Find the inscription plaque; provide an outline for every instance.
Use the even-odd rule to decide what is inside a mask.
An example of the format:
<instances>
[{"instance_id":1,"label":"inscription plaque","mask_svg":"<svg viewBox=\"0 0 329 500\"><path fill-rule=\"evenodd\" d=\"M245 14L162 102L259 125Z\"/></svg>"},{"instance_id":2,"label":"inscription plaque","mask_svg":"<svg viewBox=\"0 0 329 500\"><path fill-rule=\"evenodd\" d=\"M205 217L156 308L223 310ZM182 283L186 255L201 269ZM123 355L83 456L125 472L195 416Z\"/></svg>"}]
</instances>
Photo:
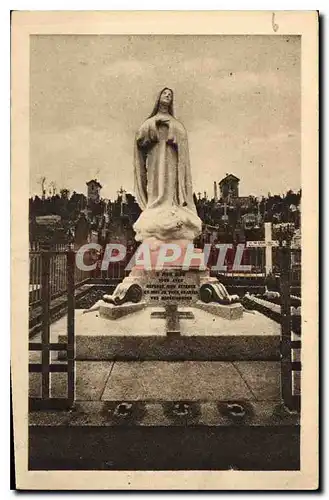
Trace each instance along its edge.
<instances>
[{"instance_id":1,"label":"inscription plaque","mask_svg":"<svg viewBox=\"0 0 329 500\"><path fill-rule=\"evenodd\" d=\"M144 299L149 305L160 306L169 305L186 306L196 303L199 297L199 279L198 272L168 269L161 270L150 274L144 288Z\"/></svg>"}]
</instances>

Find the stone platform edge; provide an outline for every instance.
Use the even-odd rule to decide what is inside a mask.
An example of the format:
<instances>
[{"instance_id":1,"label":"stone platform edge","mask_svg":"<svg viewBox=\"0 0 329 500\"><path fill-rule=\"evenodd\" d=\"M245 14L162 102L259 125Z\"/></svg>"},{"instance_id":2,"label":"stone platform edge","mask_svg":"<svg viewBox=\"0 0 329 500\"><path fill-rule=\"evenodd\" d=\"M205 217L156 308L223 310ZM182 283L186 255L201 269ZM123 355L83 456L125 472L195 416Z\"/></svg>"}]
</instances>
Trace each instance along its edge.
<instances>
[{"instance_id":1,"label":"stone platform edge","mask_svg":"<svg viewBox=\"0 0 329 500\"><path fill-rule=\"evenodd\" d=\"M172 426L196 426L217 427L238 426L265 427L272 426L277 427L290 426L295 427L300 425L300 415L296 412L289 412L280 401L249 401L242 400L222 401L142 401L136 401L76 402L71 410L65 411L54 410L40 411L29 411L29 427L56 427L63 426L67 427L86 426L96 427L103 426L137 426L141 427ZM232 408L234 412L239 407L243 408L246 413L242 416L233 416L227 413L227 408ZM187 414L175 414L175 407L179 403L179 410L187 408Z\"/></svg>"},{"instance_id":2,"label":"stone platform edge","mask_svg":"<svg viewBox=\"0 0 329 500\"><path fill-rule=\"evenodd\" d=\"M280 357L280 335L268 335L264 336L250 335L228 335L206 336L190 335L170 336L148 335L142 336L76 335L76 348L75 359L79 361L95 360L104 361L131 361L135 360L142 361L152 360L163 361L179 360L200 361L278 361ZM66 335L59 335L58 342L66 342ZM61 351L58 359L65 359L65 351Z\"/></svg>"}]
</instances>

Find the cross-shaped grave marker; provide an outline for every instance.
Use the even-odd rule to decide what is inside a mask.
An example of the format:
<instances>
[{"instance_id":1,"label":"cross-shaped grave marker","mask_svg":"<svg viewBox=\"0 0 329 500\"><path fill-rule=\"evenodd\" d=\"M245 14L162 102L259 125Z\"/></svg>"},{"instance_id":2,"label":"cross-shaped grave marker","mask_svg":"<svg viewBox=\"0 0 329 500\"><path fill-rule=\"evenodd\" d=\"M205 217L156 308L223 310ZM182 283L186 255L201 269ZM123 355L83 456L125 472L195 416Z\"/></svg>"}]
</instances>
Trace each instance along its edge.
<instances>
[{"instance_id":1,"label":"cross-shaped grave marker","mask_svg":"<svg viewBox=\"0 0 329 500\"><path fill-rule=\"evenodd\" d=\"M169 337L171 335L174 336L180 336L180 328L179 319L194 319L194 314L190 311L178 311L178 304L167 304L164 306L165 310L163 311L155 311L151 313L151 318L160 318L166 320L166 333Z\"/></svg>"},{"instance_id":2,"label":"cross-shaped grave marker","mask_svg":"<svg viewBox=\"0 0 329 500\"><path fill-rule=\"evenodd\" d=\"M272 247L279 247L279 242L275 240L272 240L272 224L273 223L269 222L264 223L265 233L265 237L264 241L247 241L246 246L248 248L258 248L265 247L265 274L267 275L271 273L273 268L272 253Z\"/></svg>"}]
</instances>

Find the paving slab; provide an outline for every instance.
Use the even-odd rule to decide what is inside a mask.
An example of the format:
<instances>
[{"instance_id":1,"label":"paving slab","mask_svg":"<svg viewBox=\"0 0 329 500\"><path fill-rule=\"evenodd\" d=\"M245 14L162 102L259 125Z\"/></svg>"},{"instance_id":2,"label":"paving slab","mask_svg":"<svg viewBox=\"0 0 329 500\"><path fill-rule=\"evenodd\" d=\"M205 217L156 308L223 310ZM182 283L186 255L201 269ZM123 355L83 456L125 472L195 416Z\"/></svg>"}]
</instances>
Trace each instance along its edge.
<instances>
[{"instance_id":1,"label":"paving slab","mask_svg":"<svg viewBox=\"0 0 329 500\"><path fill-rule=\"evenodd\" d=\"M197 362L193 361L177 362L158 362L146 361L144 362L116 362L107 383L102 397L102 401L111 400L207 400L255 399L252 393L232 363L228 362Z\"/></svg>"},{"instance_id":2,"label":"paving slab","mask_svg":"<svg viewBox=\"0 0 329 500\"><path fill-rule=\"evenodd\" d=\"M280 399L280 363L272 362L195 362L191 361L179 362L76 362L76 401L143 400L219 400L242 399L264 401L275 401ZM66 397L67 387L67 375L63 373L51 373L51 397L62 398ZM31 397L41 397L41 373L30 373L29 393Z\"/></svg>"},{"instance_id":3,"label":"paving slab","mask_svg":"<svg viewBox=\"0 0 329 500\"><path fill-rule=\"evenodd\" d=\"M87 401L93 401L100 400L111 372L113 366L113 362L94 361L84 362L77 361L76 364L76 400ZM58 398L65 398L67 393L67 373L51 373L51 397ZM41 373L29 373L29 393L30 397L41 397Z\"/></svg>"},{"instance_id":4,"label":"paving slab","mask_svg":"<svg viewBox=\"0 0 329 500\"><path fill-rule=\"evenodd\" d=\"M94 362L77 362L76 392L76 400L100 400L113 367L113 362L99 361Z\"/></svg>"},{"instance_id":5,"label":"paving slab","mask_svg":"<svg viewBox=\"0 0 329 500\"><path fill-rule=\"evenodd\" d=\"M280 396L280 362L256 361L248 362L241 361L237 362L233 362L233 364L236 368L256 399L260 401L263 400L279 400Z\"/></svg>"},{"instance_id":6,"label":"paving slab","mask_svg":"<svg viewBox=\"0 0 329 500\"><path fill-rule=\"evenodd\" d=\"M50 373L50 397L55 398L67 398L67 373ZM35 398L41 398L42 377L41 373L29 373L29 396Z\"/></svg>"},{"instance_id":7,"label":"paving slab","mask_svg":"<svg viewBox=\"0 0 329 500\"><path fill-rule=\"evenodd\" d=\"M29 397L34 398L40 398L41 396L41 388L42 384L41 377L41 373L29 373Z\"/></svg>"}]
</instances>

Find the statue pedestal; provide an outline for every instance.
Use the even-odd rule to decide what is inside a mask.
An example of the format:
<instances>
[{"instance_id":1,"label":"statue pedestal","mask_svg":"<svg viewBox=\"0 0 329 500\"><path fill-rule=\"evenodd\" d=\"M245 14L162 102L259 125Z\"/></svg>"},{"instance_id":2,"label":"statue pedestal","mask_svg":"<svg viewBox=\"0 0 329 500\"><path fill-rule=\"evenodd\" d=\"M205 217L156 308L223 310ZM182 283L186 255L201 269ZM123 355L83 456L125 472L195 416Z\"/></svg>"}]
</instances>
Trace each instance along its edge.
<instances>
[{"instance_id":1,"label":"statue pedestal","mask_svg":"<svg viewBox=\"0 0 329 500\"><path fill-rule=\"evenodd\" d=\"M110 303L106 303L105 301L100 302L99 312L100 316L113 320L123 317L129 314L135 313L145 308L146 304L144 300L138 303L133 303L131 302L120 305L114 305Z\"/></svg>"},{"instance_id":2,"label":"statue pedestal","mask_svg":"<svg viewBox=\"0 0 329 500\"><path fill-rule=\"evenodd\" d=\"M192 311L187 315L180 310L181 307L198 308L225 319L234 320L242 317L243 309L237 296L230 296L225 288L215 277L211 277L209 271L204 264L205 260L202 251L194 249L192 254L186 241L175 242L181 253L174 259L163 262L167 251L174 243L167 243L163 248L156 242L149 241L145 248L149 250L148 258L143 260L148 262L148 268L140 264L133 267L129 276L124 279L117 287L112 295L105 295L99 306L100 316L108 318L113 320L140 310L146 307L160 307L164 309L150 316L151 318L160 317L166 320L165 329L167 335L180 335L180 319L195 319ZM188 260L189 266L185 266Z\"/></svg>"},{"instance_id":3,"label":"statue pedestal","mask_svg":"<svg viewBox=\"0 0 329 500\"><path fill-rule=\"evenodd\" d=\"M217 303L205 303L201 301L197 301L197 303L193 306L202 310L212 314L226 319L233 320L241 318L243 314L243 306L239 303L227 304L225 305Z\"/></svg>"}]
</instances>

